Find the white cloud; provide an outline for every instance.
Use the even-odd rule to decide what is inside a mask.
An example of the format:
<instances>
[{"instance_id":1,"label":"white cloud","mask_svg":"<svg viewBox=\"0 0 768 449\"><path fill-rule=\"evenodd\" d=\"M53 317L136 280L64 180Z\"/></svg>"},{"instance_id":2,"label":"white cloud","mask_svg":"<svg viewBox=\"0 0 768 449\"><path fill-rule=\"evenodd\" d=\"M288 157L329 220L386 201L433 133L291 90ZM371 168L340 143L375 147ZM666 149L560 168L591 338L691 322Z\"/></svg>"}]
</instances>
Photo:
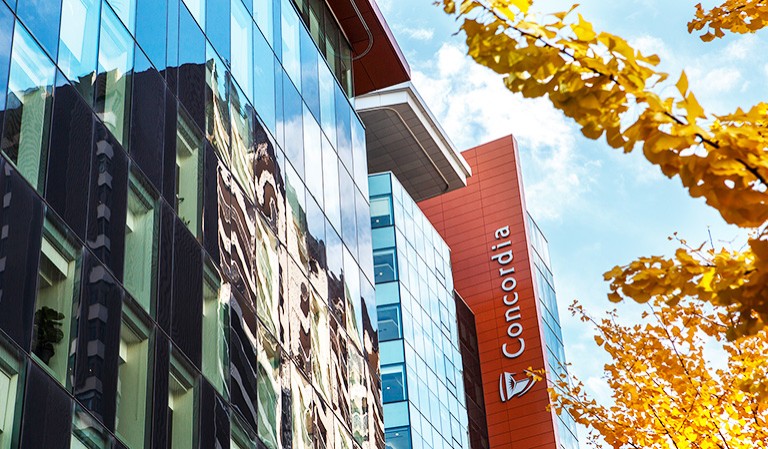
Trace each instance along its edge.
<instances>
[{"instance_id":1,"label":"white cloud","mask_svg":"<svg viewBox=\"0 0 768 449\"><path fill-rule=\"evenodd\" d=\"M703 92L705 95L710 96L743 89L746 82L741 73L736 67L721 67L713 69L706 68L694 67L687 72L692 89L698 93Z\"/></svg>"},{"instance_id":2,"label":"white cloud","mask_svg":"<svg viewBox=\"0 0 768 449\"><path fill-rule=\"evenodd\" d=\"M648 35L643 35L630 40L630 44L644 55L649 56L655 54L666 64L667 64L674 59L673 55L664 41L659 37Z\"/></svg>"},{"instance_id":3,"label":"white cloud","mask_svg":"<svg viewBox=\"0 0 768 449\"><path fill-rule=\"evenodd\" d=\"M525 99L520 95L514 95L504 87L501 77L471 60L458 45L444 44L427 66L429 72L418 70L412 74L413 82L441 124L460 150L466 149L513 133L518 141L521 153L526 160L526 195L529 208L538 220L558 219L565 209L576 207L592 181L590 171L596 165L578 154L575 143L577 131L568 123L566 118L545 99Z\"/></svg>"},{"instance_id":4,"label":"white cloud","mask_svg":"<svg viewBox=\"0 0 768 449\"><path fill-rule=\"evenodd\" d=\"M759 42L755 35L745 35L729 43L723 51L723 57L733 60L744 60L755 55L755 50L759 43Z\"/></svg>"},{"instance_id":5,"label":"white cloud","mask_svg":"<svg viewBox=\"0 0 768 449\"><path fill-rule=\"evenodd\" d=\"M405 36L412 39L425 41L426 40L431 40L434 35L434 29L430 28L422 27L417 27L413 28L399 25L395 25L394 27L396 31Z\"/></svg>"}]
</instances>

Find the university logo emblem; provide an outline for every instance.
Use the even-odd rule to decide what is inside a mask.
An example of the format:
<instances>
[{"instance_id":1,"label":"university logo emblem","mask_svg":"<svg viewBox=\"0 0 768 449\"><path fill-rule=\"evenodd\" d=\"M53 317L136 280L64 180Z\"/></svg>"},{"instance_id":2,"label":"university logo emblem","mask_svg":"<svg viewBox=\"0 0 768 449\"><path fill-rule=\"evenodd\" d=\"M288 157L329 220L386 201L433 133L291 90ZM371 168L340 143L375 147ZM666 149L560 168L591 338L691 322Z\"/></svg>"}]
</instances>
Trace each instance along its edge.
<instances>
[{"instance_id":1,"label":"university logo emblem","mask_svg":"<svg viewBox=\"0 0 768 449\"><path fill-rule=\"evenodd\" d=\"M515 397L521 397L532 388L536 381L532 378L526 376L522 379L518 380L514 379L515 373L504 372L500 375L499 386L501 401L505 402Z\"/></svg>"}]
</instances>

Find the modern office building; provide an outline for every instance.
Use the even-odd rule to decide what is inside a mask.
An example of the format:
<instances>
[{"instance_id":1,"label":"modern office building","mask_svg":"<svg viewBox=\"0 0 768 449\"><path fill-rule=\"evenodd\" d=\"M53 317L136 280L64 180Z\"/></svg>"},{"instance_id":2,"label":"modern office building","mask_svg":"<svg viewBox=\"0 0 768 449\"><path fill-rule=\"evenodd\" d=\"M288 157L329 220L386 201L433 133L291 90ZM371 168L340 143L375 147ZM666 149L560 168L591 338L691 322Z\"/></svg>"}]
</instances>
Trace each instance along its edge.
<instances>
[{"instance_id":1,"label":"modern office building","mask_svg":"<svg viewBox=\"0 0 768 449\"><path fill-rule=\"evenodd\" d=\"M135 449L244 448L372 448L384 445L364 127L352 107L350 97L407 81L410 70L373 1L259 0L0 0L0 449L117 448Z\"/></svg>"},{"instance_id":2,"label":"modern office building","mask_svg":"<svg viewBox=\"0 0 768 449\"><path fill-rule=\"evenodd\" d=\"M510 136L461 152L473 171L466 187L424 201L418 204L451 249L451 258L455 288L461 298L457 298L463 356L472 449L491 448L553 448L575 449L577 445L575 426L570 416L547 411L549 400L546 382L535 382L524 373L528 369L545 369L550 380L565 373L565 357L546 239L527 212L515 139Z\"/></svg>"},{"instance_id":3,"label":"modern office building","mask_svg":"<svg viewBox=\"0 0 768 449\"><path fill-rule=\"evenodd\" d=\"M450 260L450 250L394 175L385 173L370 176L371 213L377 312L378 312L383 407L387 447L392 449L425 448L468 448L467 415L464 396L461 355L459 349Z\"/></svg>"}]
</instances>

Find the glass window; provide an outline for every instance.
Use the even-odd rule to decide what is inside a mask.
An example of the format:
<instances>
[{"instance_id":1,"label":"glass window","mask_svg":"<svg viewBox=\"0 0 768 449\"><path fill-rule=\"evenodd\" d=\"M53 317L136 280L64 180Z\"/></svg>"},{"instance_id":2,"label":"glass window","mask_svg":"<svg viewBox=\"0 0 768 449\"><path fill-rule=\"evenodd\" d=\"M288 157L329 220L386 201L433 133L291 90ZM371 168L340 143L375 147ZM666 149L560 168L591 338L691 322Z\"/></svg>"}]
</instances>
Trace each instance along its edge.
<instances>
[{"instance_id":1,"label":"glass window","mask_svg":"<svg viewBox=\"0 0 768 449\"><path fill-rule=\"evenodd\" d=\"M254 18L263 36L271 47L273 45L274 11L273 0L253 0L253 12Z\"/></svg>"},{"instance_id":2,"label":"glass window","mask_svg":"<svg viewBox=\"0 0 768 449\"><path fill-rule=\"evenodd\" d=\"M344 241L353 253L357 255L356 207L355 204L355 196L356 190L352 179L344 165L339 164L340 191L342 228L342 237Z\"/></svg>"},{"instance_id":3,"label":"glass window","mask_svg":"<svg viewBox=\"0 0 768 449\"><path fill-rule=\"evenodd\" d=\"M43 3L37 0L19 0L16 11L18 16L40 43L45 51L54 59L56 59L60 20L61 18L61 0L47 0Z\"/></svg>"},{"instance_id":4,"label":"glass window","mask_svg":"<svg viewBox=\"0 0 768 449\"><path fill-rule=\"evenodd\" d=\"M92 100L92 89L97 61L98 37L101 0L64 0L62 6L62 14L58 60L59 67L66 76L78 89L83 96L90 104Z\"/></svg>"},{"instance_id":5,"label":"glass window","mask_svg":"<svg viewBox=\"0 0 768 449\"><path fill-rule=\"evenodd\" d=\"M145 445L145 435L148 422L146 418L148 389L148 381L150 353L150 324L140 311L135 308L131 302L125 302L123 309L123 315L120 333L120 342L118 374L115 434L131 449L143 449Z\"/></svg>"},{"instance_id":6,"label":"glass window","mask_svg":"<svg viewBox=\"0 0 768 449\"><path fill-rule=\"evenodd\" d=\"M102 8L102 16L99 51L99 73L96 84L96 111L107 127L122 145L126 147L129 128L130 114L131 83L129 75L133 66L133 57L134 43L131 36L110 8Z\"/></svg>"},{"instance_id":7,"label":"glass window","mask_svg":"<svg viewBox=\"0 0 768 449\"><path fill-rule=\"evenodd\" d=\"M0 337L0 449L10 449L14 435L18 431L14 427L17 421L16 412L16 406L22 396L19 390L19 382L22 366L18 355L15 351L8 349L11 347L6 345L5 340Z\"/></svg>"},{"instance_id":8,"label":"glass window","mask_svg":"<svg viewBox=\"0 0 768 449\"><path fill-rule=\"evenodd\" d=\"M280 405L280 395L281 391L280 380L280 367L281 361L279 344L260 326L259 331L259 346L257 356L257 375L258 421L257 428L259 437L268 449L278 449L278 421Z\"/></svg>"},{"instance_id":9,"label":"glass window","mask_svg":"<svg viewBox=\"0 0 768 449\"><path fill-rule=\"evenodd\" d=\"M394 248L385 249L375 250L373 255L374 263L374 269L375 283L386 282L392 281L397 279L397 275L396 252Z\"/></svg>"},{"instance_id":10,"label":"glass window","mask_svg":"<svg viewBox=\"0 0 768 449\"><path fill-rule=\"evenodd\" d=\"M227 390L229 367L228 334L229 313L227 303L228 299L226 290L222 289L222 281L215 268L207 264L204 270L203 299L202 372L209 381L219 392L222 396L227 397Z\"/></svg>"},{"instance_id":11,"label":"glass window","mask_svg":"<svg viewBox=\"0 0 768 449\"><path fill-rule=\"evenodd\" d=\"M201 226L203 181L203 157L204 151L202 135L193 122L183 109L179 107L177 123L176 158L176 211L179 217L194 236L201 237Z\"/></svg>"},{"instance_id":12,"label":"glass window","mask_svg":"<svg viewBox=\"0 0 768 449\"><path fill-rule=\"evenodd\" d=\"M132 172L129 179L128 204L126 218L126 224L124 276L123 282L126 289L148 313L152 313L152 305L155 267L157 266L157 227L156 198L151 194L148 183Z\"/></svg>"},{"instance_id":13,"label":"glass window","mask_svg":"<svg viewBox=\"0 0 768 449\"><path fill-rule=\"evenodd\" d=\"M253 97L253 27L253 23L250 14L243 4L241 0L231 0L232 13L231 20L231 70L234 78L250 101Z\"/></svg>"},{"instance_id":14,"label":"glass window","mask_svg":"<svg viewBox=\"0 0 768 449\"><path fill-rule=\"evenodd\" d=\"M79 404L76 404L73 417L72 432L72 436L70 444L70 449L110 449L110 439L109 434L99 422L82 408Z\"/></svg>"},{"instance_id":15,"label":"glass window","mask_svg":"<svg viewBox=\"0 0 768 449\"><path fill-rule=\"evenodd\" d=\"M300 95L287 76L284 76L283 91L283 107L284 142L283 149L287 158L292 164L303 179L304 176L304 159L303 136L303 103Z\"/></svg>"},{"instance_id":16,"label":"glass window","mask_svg":"<svg viewBox=\"0 0 768 449\"><path fill-rule=\"evenodd\" d=\"M197 420L195 403L198 380L194 374L194 370L174 349L171 353L170 368L168 387L168 449L185 449L197 447L196 436L196 424Z\"/></svg>"},{"instance_id":17,"label":"glass window","mask_svg":"<svg viewBox=\"0 0 768 449\"><path fill-rule=\"evenodd\" d=\"M344 93L336 86L334 90L335 92L335 98L337 146L337 152L342 162L346 167L348 171L353 172L352 150L351 107Z\"/></svg>"},{"instance_id":18,"label":"glass window","mask_svg":"<svg viewBox=\"0 0 768 449\"><path fill-rule=\"evenodd\" d=\"M391 305L381 306L377 307L379 332L379 340L384 341L393 340L402 338L400 306L395 304Z\"/></svg>"},{"instance_id":19,"label":"glass window","mask_svg":"<svg viewBox=\"0 0 768 449\"><path fill-rule=\"evenodd\" d=\"M322 208L324 203L323 196L322 148L322 141L320 128L309 109L304 105L304 121L303 125L304 139L304 149L305 177L306 185L309 191Z\"/></svg>"},{"instance_id":20,"label":"glass window","mask_svg":"<svg viewBox=\"0 0 768 449\"><path fill-rule=\"evenodd\" d=\"M10 62L12 40L14 29L14 16L8 8L0 4L0 111L5 111L6 92L8 80L8 73ZM2 126L2 119L0 119L0 126ZM0 112L0 118L2 115Z\"/></svg>"},{"instance_id":21,"label":"glass window","mask_svg":"<svg viewBox=\"0 0 768 449\"><path fill-rule=\"evenodd\" d=\"M80 249L73 238L67 235L63 226L53 222L49 216L44 223L38 278L37 298L35 307L32 351L34 355L60 383L66 386L71 369L69 349L76 332L73 326L73 308L77 302L79 282L79 257Z\"/></svg>"},{"instance_id":22,"label":"glass window","mask_svg":"<svg viewBox=\"0 0 768 449\"><path fill-rule=\"evenodd\" d=\"M377 228L372 229L372 245L373 249L387 248L395 246L395 228L392 226L383 227Z\"/></svg>"},{"instance_id":23,"label":"glass window","mask_svg":"<svg viewBox=\"0 0 768 449\"><path fill-rule=\"evenodd\" d=\"M135 28L136 4L136 0L107 0L117 15L131 34L134 34Z\"/></svg>"},{"instance_id":24,"label":"glass window","mask_svg":"<svg viewBox=\"0 0 768 449\"><path fill-rule=\"evenodd\" d=\"M318 70L318 50L311 38L304 27L299 27L301 34L301 86L302 96L315 117L320 117L319 79Z\"/></svg>"},{"instance_id":25,"label":"glass window","mask_svg":"<svg viewBox=\"0 0 768 449\"><path fill-rule=\"evenodd\" d=\"M256 202L255 193L256 187L254 169L255 163L254 132L253 128L254 118L252 108L237 85L233 84L230 93L230 103L232 123L232 172L248 198L254 203Z\"/></svg>"},{"instance_id":26,"label":"glass window","mask_svg":"<svg viewBox=\"0 0 768 449\"><path fill-rule=\"evenodd\" d=\"M384 403L404 401L407 397L406 392L406 385L404 365L400 364L395 365L381 366L382 396L382 402Z\"/></svg>"},{"instance_id":27,"label":"glass window","mask_svg":"<svg viewBox=\"0 0 768 449\"><path fill-rule=\"evenodd\" d=\"M331 145L324 137L322 141L323 161L324 201L326 217L338 232L341 230L341 211L339 185L338 158Z\"/></svg>"},{"instance_id":28,"label":"glass window","mask_svg":"<svg viewBox=\"0 0 768 449\"><path fill-rule=\"evenodd\" d=\"M367 155L365 135L365 130L362 123L354 112L351 117L352 121L352 143L354 172L353 175L356 184L363 194L365 198L369 198L367 177L368 177Z\"/></svg>"},{"instance_id":29,"label":"glass window","mask_svg":"<svg viewBox=\"0 0 768 449\"><path fill-rule=\"evenodd\" d=\"M336 143L336 127L335 96L335 82L332 74L323 60L319 60L318 64L319 70L320 113L321 122L321 126L326 135L331 142Z\"/></svg>"},{"instance_id":30,"label":"glass window","mask_svg":"<svg viewBox=\"0 0 768 449\"><path fill-rule=\"evenodd\" d=\"M253 72L254 80L253 101L256 111L265 123L272 134L276 135L276 130L275 116L276 112L275 105L275 72L274 67L278 64L270 46L260 32L254 32L254 68Z\"/></svg>"},{"instance_id":31,"label":"glass window","mask_svg":"<svg viewBox=\"0 0 768 449\"><path fill-rule=\"evenodd\" d=\"M137 13L135 36L141 47L158 70L163 71L166 67L166 53L168 42L167 35L177 35L178 19L178 0L171 0L173 10L169 10L168 0L137 0ZM177 52L178 44L174 44L173 53ZM173 23L168 23L169 16L174 18ZM175 62L176 57L170 57L169 59Z\"/></svg>"},{"instance_id":32,"label":"glass window","mask_svg":"<svg viewBox=\"0 0 768 449\"><path fill-rule=\"evenodd\" d=\"M209 91L206 95L206 134L221 159L228 165L230 161L229 148L229 138L230 126L228 100L228 92L226 74L226 68L223 62L214 51L209 43L206 47L206 83Z\"/></svg>"},{"instance_id":33,"label":"glass window","mask_svg":"<svg viewBox=\"0 0 768 449\"><path fill-rule=\"evenodd\" d=\"M385 434L386 448L389 449L411 449L410 430L408 427L400 427L386 430Z\"/></svg>"},{"instance_id":34,"label":"glass window","mask_svg":"<svg viewBox=\"0 0 768 449\"><path fill-rule=\"evenodd\" d=\"M328 321L328 307L313 290L310 299L311 327L312 375L314 380L314 384L326 400L330 400L330 352L331 350L330 329Z\"/></svg>"},{"instance_id":35,"label":"glass window","mask_svg":"<svg viewBox=\"0 0 768 449\"><path fill-rule=\"evenodd\" d=\"M292 424L292 449L309 449L313 448L312 429L313 431L312 396L313 389L311 385L295 366L297 365L291 364L291 394Z\"/></svg>"},{"instance_id":36,"label":"glass window","mask_svg":"<svg viewBox=\"0 0 768 449\"><path fill-rule=\"evenodd\" d=\"M19 171L39 192L43 191L44 177L47 158L46 152L51 118L52 102L52 92L55 74L55 69L52 63L37 45L30 34L22 26L15 26L7 100L5 111L5 123L2 139L2 151L17 167Z\"/></svg>"},{"instance_id":37,"label":"glass window","mask_svg":"<svg viewBox=\"0 0 768 449\"><path fill-rule=\"evenodd\" d=\"M290 1L291 0L282 0L281 7L282 56L283 67L295 86L300 89L301 87L301 74L300 37L299 29L300 25L299 18Z\"/></svg>"},{"instance_id":38,"label":"glass window","mask_svg":"<svg viewBox=\"0 0 768 449\"><path fill-rule=\"evenodd\" d=\"M257 438L246 424L245 425L235 412L230 413L231 418L230 425L230 449L248 449L257 447Z\"/></svg>"},{"instance_id":39,"label":"glass window","mask_svg":"<svg viewBox=\"0 0 768 449\"><path fill-rule=\"evenodd\" d=\"M188 9L197 22L201 29L205 29L205 24L206 0L182 0Z\"/></svg>"},{"instance_id":40,"label":"glass window","mask_svg":"<svg viewBox=\"0 0 768 449\"><path fill-rule=\"evenodd\" d=\"M372 197L379 195L391 194L390 173L383 173L381 174L369 175L368 180L369 195ZM371 205L372 210L374 205Z\"/></svg>"},{"instance_id":41,"label":"glass window","mask_svg":"<svg viewBox=\"0 0 768 449\"><path fill-rule=\"evenodd\" d=\"M259 317L273 334L277 334L280 303L280 273L278 247L278 240L269 229L261 218L256 220L255 240L256 244L255 253L256 274L259 287L257 291L257 302L256 306Z\"/></svg>"}]
</instances>

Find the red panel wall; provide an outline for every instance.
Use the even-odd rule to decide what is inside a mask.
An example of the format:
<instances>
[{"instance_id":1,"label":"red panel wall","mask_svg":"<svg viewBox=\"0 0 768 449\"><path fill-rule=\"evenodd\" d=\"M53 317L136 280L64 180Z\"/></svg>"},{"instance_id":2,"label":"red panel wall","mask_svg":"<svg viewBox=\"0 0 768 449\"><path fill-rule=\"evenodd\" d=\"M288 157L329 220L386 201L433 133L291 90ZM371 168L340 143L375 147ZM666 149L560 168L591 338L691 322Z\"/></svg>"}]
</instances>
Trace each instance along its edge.
<instances>
[{"instance_id":1,"label":"red panel wall","mask_svg":"<svg viewBox=\"0 0 768 449\"><path fill-rule=\"evenodd\" d=\"M526 392L524 370L545 368L544 347L533 283L522 183L514 138L509 136L461 153L473 168L467 187L424 201L419 205L450 247L455 286L475 315L490 447L494 449L509 448L529 449L557 447L554 415L545 409L549 401L545 381L537 382ZM500 390L500 379L508 380L503 373L514 374L514 379L521 381L506 400L502 401L502 394L509 395L506 385ZM525 346L521 353L521 338Z\"/></svg>"}]
</instances>

